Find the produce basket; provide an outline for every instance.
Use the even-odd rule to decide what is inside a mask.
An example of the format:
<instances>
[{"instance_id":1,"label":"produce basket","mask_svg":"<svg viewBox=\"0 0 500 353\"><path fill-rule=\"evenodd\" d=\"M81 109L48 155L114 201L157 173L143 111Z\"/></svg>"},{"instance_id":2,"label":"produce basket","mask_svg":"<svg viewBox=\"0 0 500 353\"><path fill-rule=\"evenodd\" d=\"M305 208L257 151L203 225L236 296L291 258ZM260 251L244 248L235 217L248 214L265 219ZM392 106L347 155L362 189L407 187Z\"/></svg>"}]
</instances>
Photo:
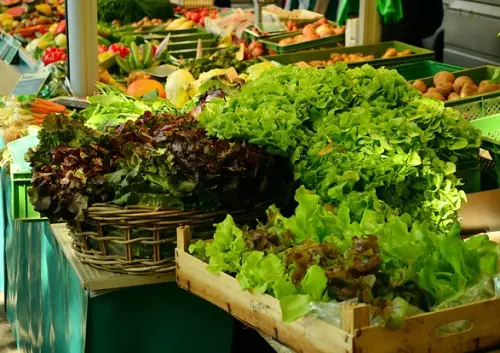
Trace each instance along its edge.
<instances>
[{"instance_id":1,"label":"produce basket","mask_svg":"<svg viewBox=\"0 0 500 353\"><path fill-rule=\"evenodd\" d=\"M488 162L485 166L482 167L487 173L489 168L494 164L496 169L496 173L498 185L500 185L500 117L500 113L495 115L471 121L472 125L482 131L483 147L484 149L488 150L493 160Z\"/></svg>"},{"instance_id":2,"label":"produce basket","mask_svg":"<svg viewBox=\"0 0 500 353\"><path fill-rule=\"evenodd\" d=\"M452 352L457 353L474 351L497 346L500 342L500 334L498 330L500 323L500 298L493 299L440 311L420 315L404 319L404 329L392 330L377 326L370 326L370 308L366 305L343 305L341 312L341 329L322 320L306 317L301 318L291 323L283 323L279 301L268 295L258 295L241 289L239 282L235 278L223 273L215 275L207 271L207 264L188 254L187 249L190 243L190 232L188 227L177 229L176 270L177 283L180 287L216 305L247 325L299 352L316 353L325 353L338 352L353 353L372 352L376 353L419 352L437 353ZM444 336L436 330L448 324L464 320L469 321L471 325L464 331Z\"/></svg>"},{"instance_id":3,"label":"produce basket","mask_svg":"<svg viewBox=\"0 0 500 353\"><path fill-rule=\"evenodd\" d=\"M368 55L372 54L376 56L376 60L349 63L349 66L360 66L365 64L369 64L376 67L386 65L394 65L403 63L430 59L434 59L434 53L429 50L417 47L396 41L390 41L378 44L340 48L336 48L292 53L277 55L262 57L262 60L274 61L281 64L286 65L301 62L307 62L319 60L329 60L331 55L335 53L342 54L349 54L360 53L364 55ZM399 51L407 50L411 50L413 54L408 56L383 59L379 58L390 48L394 48Z\"/></svg>"},{"instance_id":4,"label":"produce basket","mask_svg":"<svg viewBox=\"0 0 500 353\"><path fill-rule=\"evenodd\" d=\"M209 7L213 7L214 5L214 0L172 0L171 3L186 8L190 8Z\"/></svg>"},{"instance_id":5,"label":"produce basket","mask_svg":"<svg viewBox=\"0 0 500 353\"><path fill-rule=\"evenodd\" d=\"M473 120L500 113L500 90L465 98L445 102L445 105L460 111L466 120ZM471 69L462 70L454 72L455 77L468 76L477 84L484 80L491 80L496 70L500 69L500 67L486 65ZM433 77L428 77L422 80L428 87L433 86Z\"/></svg>"},{"instance_id":6,"label":"produce basket","mask_svg":"<svg viewBox=\"0 0 500 353\"><path fill-rule=\"evenodd\" d=\"M457 72L455 71L463 70L463 68L459 66L451 65L429 60L424 60L426 61L422 61L395 66L394 69L407 80L409 81L433 76L439 72L442 71Z\"/></svg>"},{"instance_id":7,"label":"produce basket","mask_svg":"<svg viewBox=\"0 0 500 353\"><path fill-rule=\"evenodd\" d=\"M264 39L259 39L260 42L263 43L267 50L273 50L280 54L300 51L314 48L323 47L327 47L336 46L336 44L345 40L345 34L321 38L288 45L279 45L279 42L284 39L297 36L300 32L292 32L284 34L274 36Z\"/></svg>"},{"instance_id":8,"label":"produce basket","mask_svg":"<svg viewBox=\"0 0 500 353\"><path fill-rule=\"evenodd\" d=\"M249 210L241 210L233 211L223 210L215 212L183 211L174 209L133 206L122 207L105 204L96 204L90 207L85 211L84 220L69 222L74 248L77 255L82 262L97 268L113 272L143 275L173 271L175 269L174 256L176 233L176 228L181 225L188 225L194 227L197 238L207 238L212 236L214 223L222 221L228 212L232 213L238 222L247 223L265 215L265 211L272 202L264 202Z\"/></svg>"}]
</instances>

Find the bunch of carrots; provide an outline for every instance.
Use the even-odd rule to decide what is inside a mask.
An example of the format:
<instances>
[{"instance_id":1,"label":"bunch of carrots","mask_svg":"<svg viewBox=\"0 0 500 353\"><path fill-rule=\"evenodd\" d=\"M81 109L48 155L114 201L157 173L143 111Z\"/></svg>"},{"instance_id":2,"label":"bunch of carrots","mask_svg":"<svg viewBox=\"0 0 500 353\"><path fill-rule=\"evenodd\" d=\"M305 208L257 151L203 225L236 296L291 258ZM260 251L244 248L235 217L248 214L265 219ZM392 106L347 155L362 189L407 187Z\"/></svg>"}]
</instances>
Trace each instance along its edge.
<instances>
[{"instance_id":1,"label":"bunch of carrots","mask_svg":"<svg viewBox=\"0 0 500 353\"><path fill-rule=\"evenodd\" d=\"M62 105L43 99L39 98L35 98L30 104L31 108L30 109L34 118L33 125L41 125L48 114L55 113L63 113L66 111L66 107Z\"/></svg>"}]
</instances>

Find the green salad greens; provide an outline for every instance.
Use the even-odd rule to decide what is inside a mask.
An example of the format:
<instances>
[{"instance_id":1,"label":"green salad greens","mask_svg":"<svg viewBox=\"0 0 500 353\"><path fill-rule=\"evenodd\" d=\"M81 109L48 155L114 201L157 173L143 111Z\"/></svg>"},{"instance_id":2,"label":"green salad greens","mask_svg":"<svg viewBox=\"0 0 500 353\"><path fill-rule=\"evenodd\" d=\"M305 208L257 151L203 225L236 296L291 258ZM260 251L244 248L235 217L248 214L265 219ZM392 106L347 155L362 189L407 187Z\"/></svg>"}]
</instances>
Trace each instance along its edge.
<instances>
[{"instance_id":1,"label":"green salad greens","mask_svg":"<svg viewBox=\"0 0 500 353\"><path fill-rule=\"evenodd\" d=\"M483 278L490 278L500 272L499 247L483 235L462 242L457 213L466 195L458 189L462 182L455 176L457 164L477 158L481 135L454 110L444 107L443 103L423 97L394 70L375 69L367 65L353 70L339 64L322 70L289 66L267 70L257 79L244 85L238 95L213 99L205 105L198 119L210 135L226 139L245 140L265 148L272 153L287 156L293 164L295 179L302 185L296 192L297 207L293 216L286 218L275 208L269 209L269 222L252 229L235 225L230 216L218 225L213 244L196 243L191 250L209 263L208 269L216 273L222 271L235 275L243 288L273 295L280 300L284 320L291 321L309 312L311 302L340 301L355 299L371 304L388 325L400 325L405 315L422 310L428 311L458 296Z\"/></svg>"}]
</instances>

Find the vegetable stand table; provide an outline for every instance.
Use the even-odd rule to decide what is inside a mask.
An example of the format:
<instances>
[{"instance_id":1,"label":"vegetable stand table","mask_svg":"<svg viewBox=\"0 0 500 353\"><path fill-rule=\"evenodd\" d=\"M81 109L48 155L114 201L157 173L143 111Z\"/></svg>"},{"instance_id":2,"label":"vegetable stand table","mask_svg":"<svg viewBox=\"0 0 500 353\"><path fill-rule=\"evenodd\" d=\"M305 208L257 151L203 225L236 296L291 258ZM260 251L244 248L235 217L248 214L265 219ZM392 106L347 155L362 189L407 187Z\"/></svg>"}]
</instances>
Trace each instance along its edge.
<instances>
[{"instance_id":1,"label":"vegetable stand table","mask_svg":"<svg viewBox=\"0 0 500 353\"><path fill-rule=\"evenodd\" d=\"M7 242L8 266L8 276L7 315L21 352L81 353L88 352L124 353L129 352L168 353L209 352L220 353L230 352L233 324L233 319L221 310L177 287L174 275L135 276L116 274L98 270L80 263L73 252L70 239L65 224L49 225L47 221L29 222L14 221L13 231Z\"/></svg>"}]
</instances>

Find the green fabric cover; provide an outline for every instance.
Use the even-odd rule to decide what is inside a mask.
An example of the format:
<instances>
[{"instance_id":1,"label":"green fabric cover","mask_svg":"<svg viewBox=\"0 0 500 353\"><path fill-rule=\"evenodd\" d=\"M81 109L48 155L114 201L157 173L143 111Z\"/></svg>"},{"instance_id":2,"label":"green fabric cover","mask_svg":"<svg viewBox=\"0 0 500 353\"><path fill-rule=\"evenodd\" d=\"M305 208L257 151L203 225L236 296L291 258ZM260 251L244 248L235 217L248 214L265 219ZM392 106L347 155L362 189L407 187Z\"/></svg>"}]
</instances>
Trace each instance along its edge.
<instances>
[{"instance_id":1,"label":"green fabric cover","mask_svg":"<svg viewBox=\"0 0 500 353\"><path fill-rule=\"evenodd\" d=\"M382 18L383 22L387 24L401 21L403 17L403 10L401 0L377 0L377 8ZM341 2L337 17L337 24L342 25L349 19L350 15L359 13L359 0L341 0Z\"/></svg>"}]
</instances>

